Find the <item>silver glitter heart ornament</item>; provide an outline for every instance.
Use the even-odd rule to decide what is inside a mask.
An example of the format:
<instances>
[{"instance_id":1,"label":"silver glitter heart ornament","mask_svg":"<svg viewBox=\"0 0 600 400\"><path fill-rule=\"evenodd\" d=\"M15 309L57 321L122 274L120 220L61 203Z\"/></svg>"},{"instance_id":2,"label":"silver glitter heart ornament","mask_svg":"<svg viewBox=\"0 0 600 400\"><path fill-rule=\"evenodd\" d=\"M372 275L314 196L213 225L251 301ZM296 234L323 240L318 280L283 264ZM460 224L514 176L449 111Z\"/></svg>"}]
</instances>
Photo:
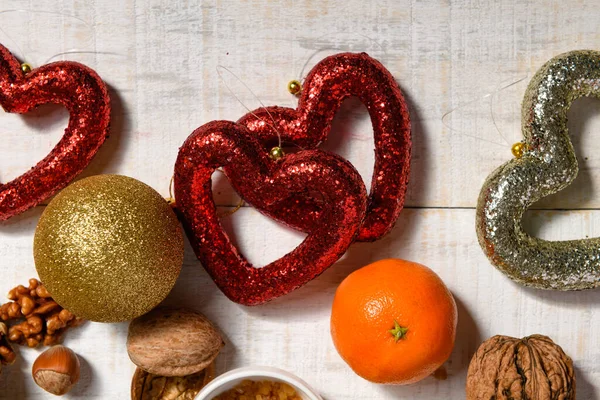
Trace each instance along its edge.
<instances>
[{"instance_id":1,"label":"silver glitter heart ornament","mask_svg":"<svg viewBox=\"0 0 600 400\"><path fill-rule=\"evenodd\" d=\"M516 282L536 288L563 290L580 290L600 286L600 238L562 241L549 241L534 237L525 232L522 226L522 215L532 204L544 197L562 190L576 178L578 171L578 162L567 130L567 113L573 101L579 97L590 96L600 97L600 51L572 51L553 58L540 68L529 83L522 105L522 131L526 149L522 157L513 159L497 169L486 179L479 196L476 213L476 226L479 243L492 264Z\"/></svg>"}]
</instances>

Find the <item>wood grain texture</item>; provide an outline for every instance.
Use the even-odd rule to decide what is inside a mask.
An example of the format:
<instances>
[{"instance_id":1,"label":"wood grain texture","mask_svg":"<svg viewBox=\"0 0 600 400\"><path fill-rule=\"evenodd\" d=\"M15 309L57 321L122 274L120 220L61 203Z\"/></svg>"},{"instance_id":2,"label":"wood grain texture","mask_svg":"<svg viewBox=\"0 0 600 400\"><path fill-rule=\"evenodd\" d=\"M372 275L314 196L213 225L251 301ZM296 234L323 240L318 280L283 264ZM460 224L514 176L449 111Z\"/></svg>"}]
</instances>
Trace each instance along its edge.
<instances>
[{"instance_id":1,"label":"wood grain texture","mask_svg":"<svg viewBox=\"0 0 600 400\"><path fill-rule=\"evenodd\" d=\"M365 2L360 0L294 1L167 1L1 0L0 10L21 9L39 11L0 13L0 42L35 66L51 58L77 60L95 68L110 86L114 109L111 136L83 176L104 173L120 173L141 179L166 196L178 148L193 129L213 119L234 119L262 104L292 106L297 102L285 89L288 80L303 77L322 57L341 51L366 51L383 62L396 78L410 103L414 129L414 152L407 206L393 232L382 241L354 245L339 263L302 289L263 307L245 308L232 304L218 291L187 247L184 272L167 303L187 305L203 312L218 324L228 341L217 365L218 373L243 365L274 365L294 372L315 386L327 400L390 399L463 399L467 363L481 341L494 334L521 336L537 332L551 336L576 361L579 399L600 399L599 292L560 293L529 290L512 283L490 265L479 248L474 231L474 207L483 180L492 170L510 158L510 144L520 140L520 102L529 78L547 59L567 50L598 47L597 2L475 1L422 1L412 0ZM406 258L429 265L445 280L459 303L459 336L455 350L447 365L449 376L445 382L430 378L409 388L372 385L354 375L335 352L328 333L329 306L336 287L349 272L384 256ZM569 239L600 235L599 156L595 133L600 127L600 100L585 99L574 104L569 124L582 171L574 184L561 193L540 202L524 221L529 232L550 239ZM126 324L89 324L68 334L67 343L83 358L82 381L69 398L127 399L134 369L125 352ZM0 181L7 182L39 161L58 140L69 117L61 110L50 105L23 117L0 113ZM291 250L302 238L246 207L223 222L244 254L260 266ZM0 224L0 294L36 275L32 255L32 238L41 207ZM336 118L332 135L324 147L348 157L369 184L373 161L370 121L362 104L350 99ZM29 371L38 351L23 349L21 361L0 374L0 399L51 398L34 385ZM217 204L230 207L239 201L222 175L217 174L213 185ZM216 70L224 65L236 75L226 72Z\"/></svg>"}]
</instances>

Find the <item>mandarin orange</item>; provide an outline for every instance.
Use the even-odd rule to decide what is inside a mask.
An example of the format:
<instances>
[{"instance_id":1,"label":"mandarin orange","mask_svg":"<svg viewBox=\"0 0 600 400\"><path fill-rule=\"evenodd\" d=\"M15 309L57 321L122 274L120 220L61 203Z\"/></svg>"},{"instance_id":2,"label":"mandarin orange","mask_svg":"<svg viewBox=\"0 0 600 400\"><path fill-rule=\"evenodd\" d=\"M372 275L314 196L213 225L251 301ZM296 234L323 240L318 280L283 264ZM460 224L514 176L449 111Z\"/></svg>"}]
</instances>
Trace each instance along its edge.
<instances>
[{"instance_id":1,"label":"mandarin orange","mask_svg":"<svg viewBox=\"0 0 600 400\"><path fill-rule=\"evenodd\" d=\"M333 303L331 318L331 333L334 345L345 362L360 376L372 382L394 384L410 384L423 379L435 372L449 357L454 345L457 323L457 308L451 293L437 274L424 265L399 259L385 259L366 266L350 274L338 287Z\"/></svg>"}]
</instances>

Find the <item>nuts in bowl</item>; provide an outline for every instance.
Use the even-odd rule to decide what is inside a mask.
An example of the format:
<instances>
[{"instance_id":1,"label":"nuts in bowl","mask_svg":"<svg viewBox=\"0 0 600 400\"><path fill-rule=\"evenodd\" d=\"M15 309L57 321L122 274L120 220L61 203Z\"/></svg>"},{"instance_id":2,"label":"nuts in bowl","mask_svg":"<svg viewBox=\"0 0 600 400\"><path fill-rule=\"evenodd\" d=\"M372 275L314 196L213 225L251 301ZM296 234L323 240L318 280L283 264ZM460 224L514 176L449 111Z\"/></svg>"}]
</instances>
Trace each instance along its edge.
<instances>
[{"instance_id":1,"label":"nuts in bowl","mask_svg":"<svg viewBox=\"0 0 600 400\"><path fill-rule=\"evenodd\" d=\"M271 398L287 400L322 400L318 393L302 380L292 374L277 368L263 367L245 367L230 371L218 377L202 389L195 400L236 400L244 398L262 398L266 400Z\"/></svg>"},{"instance_id":2,"label":"nuts in bowl","mask_svg":"<svg viewBox=\"0 0 600 400\"><path fill-rule=\"evenodd\" d=\"M262 381L244 380L243 381L225 392L213 398L213 400L233 400L256 399L263 399L268 400L272 399L281 400L302 400L295 389L287 383L267 380Z\"/></svg>"}]
</instances>

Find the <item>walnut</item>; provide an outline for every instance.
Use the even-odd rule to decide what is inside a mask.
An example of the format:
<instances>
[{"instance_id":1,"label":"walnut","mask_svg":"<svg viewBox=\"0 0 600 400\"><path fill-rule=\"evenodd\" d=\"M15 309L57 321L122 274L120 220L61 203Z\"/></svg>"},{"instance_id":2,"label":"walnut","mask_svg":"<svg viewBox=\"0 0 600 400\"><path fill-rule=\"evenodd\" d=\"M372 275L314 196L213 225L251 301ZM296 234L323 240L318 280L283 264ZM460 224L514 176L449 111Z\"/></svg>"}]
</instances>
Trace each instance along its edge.
<instances>
[{"instance_id":1,"label":"walnut","mask_svg":"<svg viewBox=\"0 0 600 400\"><path fill-rule=\"evenodd\" d=\"M20 285L11 290L8 295L10 302L0 306L0 320L13 322L25 320L9 327L7 336L9 341L22 345L26 345L30 347L36 347L40 344L48 346L58 343L63 333L70 327L80 325L83 321L56 303L43 285L36 279L29 279L29 288Z\"/></svg>"},{"instance_id":2,"label":"walnut","mask_svg":"<svg viewBox=\"0 0 600 400\"><path fill-rule=\"evenodd\" d=\"M9 365L13 363L16 359L16 353L15 353L7 339L8 329L5 323L0 322L0 370L2 365Z\"/></svg>"},{"instance_id":3,"label":"walnut","mask_svg":"<svg viewBox=\"0 0 600 400\"><path fill-rule=\"evenodd\" d=\"M207 368L194 374L180 377L167 377L151 374L139 368L137 368L132 381L131 394L132 400L191 400L196 398L196 396L204 386L210 382L214 376L214 364L210 364Z\"/></svg>"},{"instance_id":4,"label":"walnut","mask_svg":"<svg viewBox=\"0 0 600 400\"><path fill-rule=\"evenodd\" d=\"M468 371L466 388L467 394L467 400L538 400L555 399L568 400L575 399L575 378L572 360L565 354L561 347L556 344L548 337L540 335L533 335L520 339L504 336L495 336L489 339L481 345L471 361Z\"/></svg>"},{"instance_id":5,"label":"walnut","mask_svg":"<svg viewBox=\"0 0 600 400\"><path fill-rule=\"evenodd\" d=\"M130 358L135 365L152 374L163 376L184 376L193 374L202 370L212 363L224 345L223 339L213 324L204 316L194 311L181 308L172 309L168 308L158 308L146 314L135 319L130 323L127 341L127 350Z\"/></svg>"}]
</instances>

